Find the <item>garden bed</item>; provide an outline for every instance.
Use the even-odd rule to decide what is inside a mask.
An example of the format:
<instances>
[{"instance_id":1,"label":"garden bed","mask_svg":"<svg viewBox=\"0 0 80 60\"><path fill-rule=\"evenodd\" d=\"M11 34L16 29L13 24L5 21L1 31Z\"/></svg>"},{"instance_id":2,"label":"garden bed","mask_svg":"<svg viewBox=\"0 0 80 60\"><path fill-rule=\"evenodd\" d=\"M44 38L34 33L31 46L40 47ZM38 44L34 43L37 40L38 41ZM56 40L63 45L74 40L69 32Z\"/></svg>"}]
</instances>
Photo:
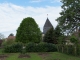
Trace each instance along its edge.
<instances>
[{"instance_id":1,"label":"garden bed","mask_svg":"<svg viewBox=\"0 0 80 60\"><path fill-rule=\"evenodd\" d=\"M28 54L21 54L17 57L20 58L29 58L32 57Z\"/></svg>"}]
</instances>

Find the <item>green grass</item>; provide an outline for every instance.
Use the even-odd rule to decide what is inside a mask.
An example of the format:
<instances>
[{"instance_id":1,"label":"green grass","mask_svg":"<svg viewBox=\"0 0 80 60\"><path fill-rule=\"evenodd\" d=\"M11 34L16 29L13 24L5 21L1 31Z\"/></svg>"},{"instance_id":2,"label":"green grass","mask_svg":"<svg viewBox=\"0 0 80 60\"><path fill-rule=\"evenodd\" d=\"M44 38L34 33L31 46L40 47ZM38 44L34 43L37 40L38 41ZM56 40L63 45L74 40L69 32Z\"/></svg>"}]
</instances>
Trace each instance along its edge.
<instances>
[{"instance_id":1,"label":"green grass","mask_svg":"<svg viewBox=\"0 0 80 60\"><path fill-rule=\"evenodd\" d=\"M0 49L0 54L4 53L3 52L2 53L3 49Z\"/></svg>"},{"instance_id":2,"label":"green grass","mask_svg":"<svg viewBox=\"0 0 80 60\"><path fill-rule=\"evenodd\" d=\"M28 58L19 58L17 57L21 54L19 53L13 53L9 55L10 56L5 59L8 60L80 60L80 58L78 57L73 56L64 54L63 53L55 52L51 52L46 54L50 54L45 56L44 57L39 55L38 53L26 53L28 54L32 57Z\"/></svg>"},{"instance_id":3,"label":"green grass","mask_svg":"<svg viewBox=\"0 0 80 60\"><path fill-rule=\"evenodd\" d=\"M28 58L18 58L19 54L20 53L16 53L12 55L5 60L42 60L41 56L40 58L36 53L27 53L32 57Z\"/></svg>"},{"instance_id":4,"label":"green grass","mask_svg":"<svg viewBox=\"0 0 80 60\"><path fill-rule=\"evenodd\" d=\"M56 52L54 52L50 55L52 56L50 56L44 60L80 60L80 57L79 57L68 55L62 53Z\"/></svg>"},{"instance_id":5,"label":"green grass","mask_svg":"<svg viewBox=\"0 0 80 60\"><path fill-rule=\"evenodd\" d=\"M6 60L17 60L19 58L17 58L19 54L17 53L13 53L15 54L11 54Z\"/></svg>"}]
</instances>

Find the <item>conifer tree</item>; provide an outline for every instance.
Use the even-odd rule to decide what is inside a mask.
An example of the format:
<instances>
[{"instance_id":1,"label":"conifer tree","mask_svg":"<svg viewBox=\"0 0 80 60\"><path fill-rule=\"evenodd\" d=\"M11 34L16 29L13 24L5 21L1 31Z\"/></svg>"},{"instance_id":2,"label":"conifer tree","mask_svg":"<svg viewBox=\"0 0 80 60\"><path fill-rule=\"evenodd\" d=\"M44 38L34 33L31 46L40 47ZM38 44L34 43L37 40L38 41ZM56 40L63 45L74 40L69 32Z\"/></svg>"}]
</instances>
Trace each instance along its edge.
<instances>
[{"instance_id":1,"label":"conifer tree","mask_svg":"<svg viewBox=\"0 0 80 60\"><path fill-rule=\"evenodd\" d=\"M54 40L54 28L50 28L46 33L44 37L43 38L43 42L52 43L56 44L55 43L57 42Z\"/></svg>"},{"instance_id":2,"label":"conifer tree","mask_svg":"<svg viewBox=\"0 0 80 60\"><path fill-rule=\"evenodd\" d=\"M40 29L35 21L32 17L28 17L24 19L23 19L20 25L17 30L16 39L17 42L21 42L25 43L32 42L39 43L41 40L41 33Z\"/></svg>"},{"instance_id":3,"label":"conifer tree","mask_svg":"<svg viewBox=\"0 0 80 60\"><path fill-rule=\"evenodd\" d=\"M56 43L59 43L59 39L62 35L62 33L60 32L62 32L59 26L60 25L57 25L54 31L54 37L55 35L54 39L58 42Z\"/></svg>"}]
</instances>

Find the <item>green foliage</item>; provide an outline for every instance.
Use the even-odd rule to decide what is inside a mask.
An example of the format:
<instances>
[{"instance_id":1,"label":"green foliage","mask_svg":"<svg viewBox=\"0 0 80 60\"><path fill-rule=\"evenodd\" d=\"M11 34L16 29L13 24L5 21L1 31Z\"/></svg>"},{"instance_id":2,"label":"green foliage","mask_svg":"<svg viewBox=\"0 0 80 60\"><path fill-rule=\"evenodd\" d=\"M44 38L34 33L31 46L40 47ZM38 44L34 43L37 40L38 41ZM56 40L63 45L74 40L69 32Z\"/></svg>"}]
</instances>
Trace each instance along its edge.
<instances>
[{"instance_id":1,"label":"green foliage","mask_svg":"<svg viewBox=\"0 0 80 60\"><path fill-rule=\"evenodd\" d=\"M54 37L55 35L54 39L58 42L56 43L61 43L59 42L64 39L63 38L61 31L62 32L59 26L60 25L57 25L54 31Z\"/></svg>"},{"instance_id":2,"label":"green foliage","mask_svg":"<svg viewBox=\"0 0 80 60\"><path fill-rule=\"evenodd\" d=\"M56 44L58 42L53 38L55 37L54 34L54 28L50 28L46 33L44 37L43 38L43 42L52 43Z\"/></svg>"},{"instance_id":3,"label":"green foliage","mask_svg":"<svg viewBox=\"0 0 80 60\"><path fill-rule=\"evenodd\" d=\"M36 44L32 42L31 42L27 44L25 50L26 48L26 52L36 52L37 48L36 50Z\"/></svg>"},{"instance_id":4,"label":"green foliage","mask_svg":"<svg viewBox=\"0 0 80 60\"><path fill-rule=\"evenodd\" d=\"M11 53L22 52L23 46L23 44L18 42L19 43L15 43L11 45L8 45L3 48L4 50L3 51L7 53Z\"/></svg>"},{"instance_id":5,"label":"green foliage","mask_svg":"<svg viewBox=\"0 0 80 60\"><path fill-rule=\"evenodd\" d=\"M57 49L55 45L50 43L41 43L37 44L33 43L29 43L27 44L25 50L26 48L26 52L53 52L57 51Z\"/></svg>"},{"instance_id":6,"label":"green foliage","mask_svg":"<svg viewBox=\"0 0 80 60\"><path fill-rule=\"evenodd\" d=\"M58 37L62 35L61 30L58 24L55 29L55 37Z\"/></svg>"},{"instance_id":7,"label":"green foliage","mask_svg":"<svg viewBox=\"0 0 80 60\"><path fill-rule=\"evenodd\" d=\"M65 36L63 35L59 37L58 44L65 44L66 43L65 38Z\"/></svg>"},{"instance_id":8,"label":"green foliage","mask_svg":"<svg viewBox=\"0 0 80 60\"><path fill-rule=\"evenodd\" d=\"M74 45L65 45L61 44L63 45L60 44L58 46L57 44L58 51L66 54L78 56L80 55L80 44Z\"/></svg>"},{"instance_id":9,"label":"green foliage","mask_svg":"<svg viewBox=\"0 0 80 60\"><path fill-rule=\"evenodd\" d=\"M53 52L57 51L57 48L54 44L50 43L40 43L36 46L39 48L36 48L40 51L38 52Z\"/></svg>"},{"instance_id":10,"label":"green foliage","mask_svg":"<svg viewBox=\"0 0 80 60\"><path fill-rule=\"evenodd\" d=\"M73 45L65 45L61 44L63 45L58 45L58 51L64 53L72 55L75 55L75 49Z\"/></svg>"},{"instance_id":11,"label":"green foliage","mask_svg":"<svg viewBox=\"0 0 80 60\"><path fill-rule=\"evenodd\" d=\"M78 39L74 36L71 36L70 41L75 44L79 43L78 42Z\"/></svg>"},{"instance_id":12,"label":"green foliage","mask_svg":"<svg viewBox=\"0 0 80 60\"><path fill-rule=\"evenodd\" d=\"M80 56L80 44L77 44L77 50L76 48L77 52L77 55Z\"/></svg>"},{"instance_id":13,"label":"green foliage","mask_svg":"<svg viewBox=\"0 0 80 60\"><path fill-rule=\"evenodd\" d=\"M34 19L30 17L26 17L28 18L23 19L20 25L17 30L16 38L16 42L17 41L25 43L32 42L39 43L41 40L41 33L40 29Z\"/></svg>"},{"instance_id":14,"label":"green foliage","mask_svg":"<svg viewBox=\"0 0 80 60\"><path fill-rule=\"evenodd\" d=\"M61 42L64 38L64 37L60 28L58 24L55 29L53 28L49 29L46 34L45 34L43 38L43 42L51 43L56 44ZM60 42L60 40L61 40L61 41Z\"/></svg>"},{"instance_id":15,"label":"green foliage","mask_svg":"<svg viewBox=\"0 0 80 60\"><path fill-rule=\"evenodd\" d=\"M37 51L40 52L46 52L48 49L47 45L48 47L48 43L39 43L37 46Z\"/></svg>"},{"instance_id":16,"label":"green foliage","mask_svg":"<svg viewBox=\"0 0 80 60\"><path fill-rule=\"evenodd\" d=\"M71 33L75 31L75 29L77 29L80 25L80 13L79 15L80 11L80 0L61 0L61 1L63 5L60 7L63 9L61 13L60 12L60 17L58 18L57 19L58 22L63 31L68 32L66 33Z\"/></svg>"},{"instance_id":17,"label":"green foliage","mask_svg":"<svg viewBox=\"0 0 80 60\"><path fill-rule=\"evenodd\" d=\"M2 46L4 46L11 45L15 43L15 40L10 39L6 41L5 40L3 41Z\"/></svg>"}]
</instances>

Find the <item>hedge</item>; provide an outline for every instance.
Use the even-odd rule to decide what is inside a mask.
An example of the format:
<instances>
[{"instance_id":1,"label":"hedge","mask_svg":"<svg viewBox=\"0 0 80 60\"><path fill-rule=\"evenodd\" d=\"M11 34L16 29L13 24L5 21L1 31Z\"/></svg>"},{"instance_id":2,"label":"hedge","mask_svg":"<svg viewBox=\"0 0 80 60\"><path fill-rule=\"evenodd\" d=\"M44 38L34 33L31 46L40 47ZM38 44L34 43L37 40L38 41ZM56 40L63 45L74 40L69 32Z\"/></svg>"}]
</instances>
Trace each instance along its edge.
<instances>
[{"instance_id":1,"label":"hedge","mask_svg":"<svg viewBox=\"0 0 80 60\"><path fill-rule=\"evenodd\" d=\"M7 53L11 53L22 52L23 46L23 44L21 43L13 43L15 44L5 46L3 49L3 51Z\"/></svg>"},{"instance_id":2,"label":"hedge","mask_svg":"<svg viewBox=\"0 0 80 60\"><path fill-rule=\"evenodd\" d=\"M29 43L27 44L25 50L26 48L26 52L52 52L57 51L57 49L55 45L50 43L38 43L40 44L33 43Z\"/></svg>"}]
</instances>

